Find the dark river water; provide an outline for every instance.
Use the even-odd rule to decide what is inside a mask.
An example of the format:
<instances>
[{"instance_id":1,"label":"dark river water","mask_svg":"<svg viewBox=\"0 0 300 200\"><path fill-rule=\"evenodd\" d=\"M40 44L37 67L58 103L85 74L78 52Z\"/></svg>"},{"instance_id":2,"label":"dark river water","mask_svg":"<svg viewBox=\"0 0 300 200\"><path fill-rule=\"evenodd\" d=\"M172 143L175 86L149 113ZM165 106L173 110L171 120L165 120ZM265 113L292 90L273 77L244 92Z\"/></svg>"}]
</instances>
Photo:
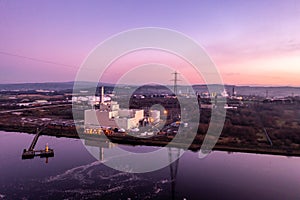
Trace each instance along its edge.
<instances>
[{"instance_id":1,"label":"dark river water","mask_svg":"<svg viewBox=\"0 0 300 200\"><path fill-rule=\"evenodd\" d=\"M23 149L29 146L34 136L26 133L9 133L0 131L0 199L126 199L202 199L300 199L300 158L269 155L264 155L240 153L213 152L203 159L199 159L198 152L186 151L179 160L177 174L172 181L171 170L169 166L153 172L143 173L131 173L119 171L106 166L103 162L96 159L87 151L81 140L75 139L41 136L35 149L43 149L46 143L55 150L55 157L49 159L47 164L45 158L36 157L31 160L21 160L21 154ZM136 152L145 152L155 149L154 147L133 147L123 146L124 149L130 149Z\"/></svg>"}]
</instances>

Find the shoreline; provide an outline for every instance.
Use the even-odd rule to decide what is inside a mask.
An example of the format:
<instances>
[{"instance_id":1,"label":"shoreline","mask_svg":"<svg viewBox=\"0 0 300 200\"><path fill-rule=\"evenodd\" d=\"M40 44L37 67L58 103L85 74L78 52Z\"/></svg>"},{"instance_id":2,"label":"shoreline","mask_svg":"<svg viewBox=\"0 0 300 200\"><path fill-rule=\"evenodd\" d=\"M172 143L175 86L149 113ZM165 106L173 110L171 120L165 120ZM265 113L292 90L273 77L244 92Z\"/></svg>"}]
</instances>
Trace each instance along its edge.
<instances>
[{"instance_id":1,"label":"shoreline","mask_svg":"<svg viewBox=\"0 0 300 200\"><path fill-rule=\"evenodd\" d=\"M148 146L163 147L167 146L172 139L168 138L140 138L135 137L128 135L124 136L118 135L119 136L113 135L109 136L85 135L81 134L80 137L75 129L71 131L47 129L47 131L43 131L41 135L61 138L62 137L67 138L82 139L102 141L106 141L109 140L113 143L134 146ZM239 146L233 146L221 144L216 144L212 150L208 150L208 152L213 151L219 151L231 153L247 153L252 154L273 155L291 157L300 157L300 150L290 149L281 149L269 147L269 148L262 147L248 146L241 147ZM179 148L196 152L200 152L202 144L201 146L202 141L194 140L188 149L182 147L186 147L186 144L180 143L176 143L172 142L172 146L169 147ZM7 127L5 128L1 127L0 130L8 133L10 132L31 134L35 134L36 128L34 127L20 127L22 128Z\"/></svg>"}]
</instances>

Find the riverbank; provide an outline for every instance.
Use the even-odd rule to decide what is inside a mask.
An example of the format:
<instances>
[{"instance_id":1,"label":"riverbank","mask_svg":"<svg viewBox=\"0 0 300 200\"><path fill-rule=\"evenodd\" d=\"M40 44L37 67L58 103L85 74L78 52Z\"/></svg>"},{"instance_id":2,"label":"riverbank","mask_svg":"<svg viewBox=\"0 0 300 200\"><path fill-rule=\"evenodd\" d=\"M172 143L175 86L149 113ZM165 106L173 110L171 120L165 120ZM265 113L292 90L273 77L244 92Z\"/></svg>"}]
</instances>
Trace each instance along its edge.
<instances>
[{"instance_id":1,"label":"riverbank","mask_svg":"<svg viewBox=\"0 0 300 200\"><path fill-rule=\"evenodd\" d=\"M111 135L107 136L101 135L102 136L94 135L80 134L80 138L77 132L82 133L85 131L81 128L77 129L51 129L48 128L43 131L41 135L44 135L56 137L74 138L104 142L109 141L116 144L122 144L134 146L141 146L139 145L147 146L151 146L166 147L164 146L186 149L188 144L184 143L181 143L172 141L173 138L174 137L155 136L150 138L144 138L134 137L130 135ZM213 151L225 151L231 153L236 152L256 154L267 154L272 155L291 156L300 157L300 150L292 149L281 149L274 147L268 146L270 147L264 146L265 147L243 145L239 146L235 145L228 145L220 144L218 140L218 143L214 146ZM30 127L22 126L24 127L8 126L5 127L1 126L0 129L1 131L12 132L20 132L32 134L36 134L36 127ZM188 150L196 152L200 151L201 147L203 141L197 137L189 147L188 145Z\"/></svg>"},{"instance_id":2,"label":"riverbank","mask_svg":"<svg viewBox=\"0 0 300 200\"><path fill-rule=\"evenodd\" d=\"M261 104L253 105L249 104L236 110L227 110L226 118L222 132L218 141L213 150L233 152L242 152L268 154L291 156L300 156L300 122L298 117L300 106L299 104L276 105L270 104ZM83 128L76 128L72 116L72 106L69 104L56 106L43 106L30 109L21 112L3 112L0 121L0 130L15 132L36 133L36 129L41 126L47 124L47 127L42 134L56 137L79 138L78 133L84 133ZM163 128L159 134L149 138L133 137L129 135L118 133L110 135L109 139L113 142L120 144L158 146L167 146L176 134L177 129ZM201 112L200 121L196 136L193 142L188 148L193 151L199 151L209 126L210 113L210 109L200 109ZM179 143L172 142L172 146L185 149L187 145ZM189 131L185 137L195 137ZM83 115L83 111L78 109L78 115Z\"/></svg>"}]
</instances>

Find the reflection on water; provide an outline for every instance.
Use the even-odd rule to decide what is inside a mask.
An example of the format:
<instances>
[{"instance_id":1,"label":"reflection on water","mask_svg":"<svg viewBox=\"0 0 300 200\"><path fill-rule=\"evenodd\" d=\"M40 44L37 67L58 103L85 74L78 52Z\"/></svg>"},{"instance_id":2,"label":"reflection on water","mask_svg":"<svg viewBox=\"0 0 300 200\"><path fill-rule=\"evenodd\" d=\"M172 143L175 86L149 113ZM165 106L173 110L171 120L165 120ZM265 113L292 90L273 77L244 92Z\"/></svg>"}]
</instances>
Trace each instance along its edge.
<instances>
[{"instance_id":1,"label":"reflection on water","mask_svg":"<svg viewBox=\"0 0 300 200\"><path fill-rule=\"evenodd\" d=\"M117 145L107 140L95 140L89 139L91 140L85 139L83 139L84 145L94 149L95 154L97 154L96 159L103 161L104 159L104 150L106 149L110 149L115 147ZM93 148L94 147L96 148Z\"/></svg>"},{"instance_id":2,"label":"reflection on water","mask_svg":"<svg viewBox=\"0 0 300 200\"><path fill-rule=\"evenodd\" d=\"M55 151L55 157L46 165L42 159L22 160L20 156L24 147L28 146L35 135L0 132L0 157L1 161L0 170L1 175L0 184L0 199L35 199L39 198L52 199L61 199L65 198L74 199L159 199L200 199L300 199L300 193L299 189L300 183L300 158L238 153L229 154L225 152L213 152L203 159L198 159L198 153L186 152L180 159L177 166L172 168L169 166L155 172L140 174L125 173L110 168L103 164L106 159L103 152L114 146L108 143L100 145L93 143L86 143L98 149L99 157L103 161L98 161L89 154L80 140L75 139L41 136L35 148L44 148L47 142ZM143 152L155 149L157 147L121 146L123 148L138 152ZM126 168L130 171L130 166L120 166Z\"/></svg>"}]
</instances>

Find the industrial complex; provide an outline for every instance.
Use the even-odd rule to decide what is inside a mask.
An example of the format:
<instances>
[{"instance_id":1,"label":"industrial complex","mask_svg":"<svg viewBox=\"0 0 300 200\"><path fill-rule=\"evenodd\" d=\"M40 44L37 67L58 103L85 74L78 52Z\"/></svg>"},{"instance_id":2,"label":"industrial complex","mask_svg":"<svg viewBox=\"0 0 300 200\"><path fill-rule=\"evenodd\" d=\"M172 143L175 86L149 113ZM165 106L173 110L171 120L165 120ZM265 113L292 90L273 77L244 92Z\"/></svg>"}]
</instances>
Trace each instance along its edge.
<instances>
[{"instance_id":1,"label":"industrial complex","mask_svg":"<svg viewBox=\"0 0 300 200\"><path fill-rule=\"evenodd\" d=\"M116 101L104 101L104 87L101 88L101 93L99 109L92 108L94 109L85 110L84 115L84 122L85 128L87 132L96 128L104 130L112 130L120 132L123 132L131 130L138 130L139 127L150 123L152 124L159 123L160 119L160 110L150 110L148 116L145 116L145 113L143 109L122 109Z\"/></svg>"}]
</instances>

